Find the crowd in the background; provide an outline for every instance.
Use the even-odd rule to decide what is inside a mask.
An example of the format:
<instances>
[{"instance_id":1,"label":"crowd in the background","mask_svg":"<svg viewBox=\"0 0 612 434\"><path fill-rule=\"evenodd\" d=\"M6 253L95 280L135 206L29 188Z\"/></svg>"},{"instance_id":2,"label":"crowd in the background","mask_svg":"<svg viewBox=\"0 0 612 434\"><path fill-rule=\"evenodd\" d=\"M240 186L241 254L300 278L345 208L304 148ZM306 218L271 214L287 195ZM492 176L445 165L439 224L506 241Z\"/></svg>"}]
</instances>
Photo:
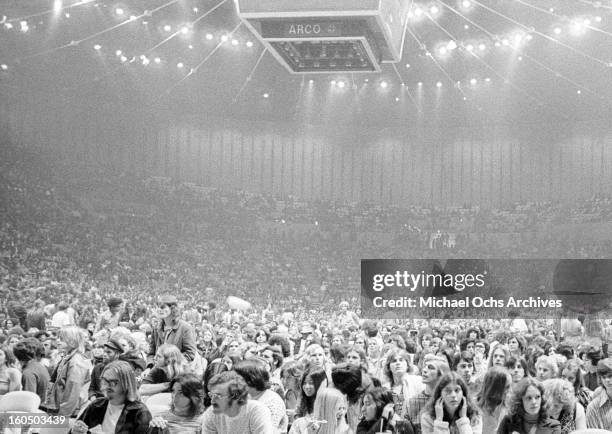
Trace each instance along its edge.
<instances>
[{"instance_id":1,"label":"crowd in the background","mask_svg":"<svg viewBox=\"0 0 612 434\"><path fill-rule=\"evenodd\" d=\"M609 222L612 199L603 196L571 204L519 204L505 210L401 208L359 204L310 203L252 193L214 190L160 178L141 179L106 168L79 167L36 155L33 149L5 145L0 152L0 395L26 389L38 398L22 401L28 412L37 409L71 418L72 432L203 433L372 433L387 430L399 433L567 433L585 427L612 428L612 362L606 353L612 342L612 326L608 317L553 320L363 320L358 307L360 258L489 257L610 257L612 243L608 240L581 242L544 231L552 225Z\"/></svg>"}]
</instances>

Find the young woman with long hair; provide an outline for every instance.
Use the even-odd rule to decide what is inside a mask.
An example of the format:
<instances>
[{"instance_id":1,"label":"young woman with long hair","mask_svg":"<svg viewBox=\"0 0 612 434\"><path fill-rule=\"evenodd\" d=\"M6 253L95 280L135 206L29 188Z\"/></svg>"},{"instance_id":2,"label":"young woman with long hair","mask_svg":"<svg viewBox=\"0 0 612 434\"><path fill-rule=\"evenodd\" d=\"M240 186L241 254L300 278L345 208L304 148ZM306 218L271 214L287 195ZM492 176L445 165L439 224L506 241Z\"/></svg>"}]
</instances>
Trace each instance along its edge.
<instances>
[{"instance_id":1,"label":"young woman with long hair","mask_svg":"<svg viewBox=\"0 0 612 434\"><path fill-rule=\"evenodd\" d=\"M548 413L550 417L559 421L561 425L561 430L562 434L568 434L576 430L587 429L585 410L583 406L577 401L572 384L567 380L559 378L545 380L543 383L544 389L544 396Z\"/></svg>"},{"instance_id":2,"label":"young woman with long hair","mask_svg":"<svg viewBox=\"0 0 612 434\"><path fill-rule=\"evenodd\" d=\"M526 377L514 386L513 390L508 402L508 414L504 417L497 430L497 434L561 434L561 426L559 422L553 419L549 418L546 409L546 403L544 399L544 389L541 382L531 377Z\"/></svg>"},{"instance_id":3,"label":"young woman with long hair","mask_svg":"<svg viewBox=\"0 0 612 434\"><path fill-rule=\"evenodd\" d=\"M157 393L170 392L170 382L179 375L189 372L188 364L178 347L171 344L163 344L157 350L155 357L155 366L144 379L139 391L142 395L147 396L152 395Z\"/></svg>"},{"instance_id":4,"label":"young woman with long hair","mask_svg":"<svg viewBox=\"0 0 612 434\"><path fill-rule=\"evenodd\" d=\"M441 376L432 396L426 405L421 415L421 434L440 434L445 433L482 434L482 421L478 410L471 400L467 386L459 374L455 372L450 372Z\"/></svg>"},{"instance_id":5,"label":"young woman with long hair","mask_svg":"<svg viewBox=\"0 0 612 434\"><path fill-rule=\"evenodd\" d=\"M483 423L483 433L492 433L496 432L499 425L506 413L505 400L506 396L512 385L512 379L506 368L494 367L489 369L485 375L481 391L478 395L476 402L481 412Z\"/></svg>"}]
</instances>

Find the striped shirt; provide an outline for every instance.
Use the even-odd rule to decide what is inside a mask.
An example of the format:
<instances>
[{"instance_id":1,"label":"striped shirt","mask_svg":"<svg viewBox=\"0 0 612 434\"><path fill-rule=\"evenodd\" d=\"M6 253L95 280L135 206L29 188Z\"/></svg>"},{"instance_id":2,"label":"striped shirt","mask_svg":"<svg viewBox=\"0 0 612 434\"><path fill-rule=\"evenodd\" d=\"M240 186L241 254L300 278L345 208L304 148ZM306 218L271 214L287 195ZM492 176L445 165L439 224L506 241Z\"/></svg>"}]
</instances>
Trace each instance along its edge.
<instances>
[{"instance_id":1,"label":"striped shirt","mask_svg":"<svg viewBox=\"0 0 612 434\"><path fill-rule=\"evenodd\" d=\"M594 397L590 404L588 405L586 413L587 428L612 429L612 399L603 387L599 387L594 393Z\"/></svg>"}]
</instances>

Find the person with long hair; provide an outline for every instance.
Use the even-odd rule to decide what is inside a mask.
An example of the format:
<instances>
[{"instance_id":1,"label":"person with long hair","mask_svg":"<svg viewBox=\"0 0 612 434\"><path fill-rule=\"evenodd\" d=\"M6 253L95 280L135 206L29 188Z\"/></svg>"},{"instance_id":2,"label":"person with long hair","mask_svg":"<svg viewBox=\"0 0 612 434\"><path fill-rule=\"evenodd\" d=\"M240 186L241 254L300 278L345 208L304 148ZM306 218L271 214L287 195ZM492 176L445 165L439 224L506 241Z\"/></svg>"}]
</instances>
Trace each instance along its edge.
<instances>
[{"instance_id":1,"label":"person with long hair","mask_svg":"<svg viewBox=\"0 0 612 434\"><path fill-rule=\"evenodd\" d=\"M332 368L332 382L335 388L344 394L347 400L347 414L346 419L351 430L355 430L361 417L361 400L365 391L371 387L371 377L358 366L351 365L347 363L342 363Z\"/></svg>"},{"instance_id":2,"label":"person with long hair","mask_svg":"<svg viewBox=\"0 0 612 434\"><path fill-rule=\"evenodd\" d=\"M217 346L215 333L212 327L204 325L198 334L197 348L200 353L205 360L210 364L216 355L217 353Z\"/></svg>"},{"instance_id":3,"label":"person with long hair","mask_svg":"<svg viewBox=\"0 0 612 434\"><path fill-rule=\"evenodd\" d=\"M298 362L293 361L289 361L282 366L281 371L281 382L282 380L284 390L283 397L290 425L292 423L299 401L300 393L300 379L303 373Z\"/></svg>"},{"instance_id":4,"label":"person with long hair","mask_svg":"<svg viewBox=\"0 0 612 434\"><path fill-rule=\"evenodd\" d=\"M530 374L527 363L525 359L521 357L516 357L511 355L509 359L506 361L505 366L509 371L511 375L513 384L520 382L524 378L530 376Z\"/></svg>"},{"instance_id":5,"label":"person with long hair","mask_svg":"<svg viewBox=\"0 0 612 434\"><path fill-rule=\"evenodd\" d=\"M512 384L512 379L506 368L494 367L487 371L483 383L482 388L476 400L478 406L482 415L483 433L495 433L506 412L505 401L506 396Z\"/></svg>"},{"instance_id":6,"label":"person with long hair","mask_svg":"<svg viewBox=\"0 0 612 434\"><path fill-rule=\"evenodd\" d=\"M587 428L585 409L577 400L571 383L565 379L556 378L543 381L544 393L548 415L552 418L560 421L562 434L568 434L573 431Z\"/></svg>"},{"instance_id":7,"label":"person with long hair","mask_svg":"<svg viewBox=\"0 0 612 434\"><path fill-rule=\"evenodd\" d=\"M101 433L130 434L144 434L148 432L151 419L151 414L145 405L139 399L136 378L132 367L128 362L116 360L110 363L103 369L101 379L105 396L97 399L90 403L80 415L71 430L71 434Z\"/></svg>"},{"instance_id":8,"label":"person with long hair","mask_svg":"<svg viewBox=\"0 0 612 434\"><path fill-rule=\"evenodd\" d=\"M561 425L558 421L548 417L546 409L546 403L544 399L544 389L541 382L531 377L526 377L514 386L508 402L508 412L498 427L497 434L561 434Z\"/></svg>"},{"instance_id":9,"label":"person with long hair","mask_svg":"<svg viewBox=\"0 0 612 434\"><path fill-rule=\"evenodd\" d=\"M482 434L482 420L478 411L471 400L466 383L456 372L449 372L441 377L436 386L434 393L421 414L421 434L440 434L445 433Z\"/></svg>"},{"instance_id":10,"label":"person with long hair","mask_svg":"<svg viewBox=\"0 0 612 434\"><path fill-rule=\"evenodd\" d=\"M384 367L384 375L386 380L383 384L383 387L391 391L394 398L395 407L393 411L401 417L404 417L406 409L405 402L411 397L416 395L424 390L425 386L420 376L410 374L410 356L406 351L397 349L388 353Z\"/></svg>"},{"instance_id":11,"label":"person with long hair","mask_svg":"<svg viewBox=\"0 0 612 434\"><path fill-rule=\"evenodd\" d=\"M155 366L144 379L139 391L141 395L146 396L170 391L170 383L173 379L182 374L188 372L188 365L184 357L179 348L172 344L163 344L157 350L155 357Z\"/></svg>"},{"instance_id":12,"label":"person with long hair","mask_svg":"<svg viewBox=\"0 0 612 434\"><path fill-rule=\"evenodd\" d=\"M300 380L300 396L295 414L296 418L291 427L290 434L304 434L308 432L308 427L311 421L314 410L314 404L317 395L320 389L327 387L328 383L327 373L322 368L315 366L310 366L304 371Z\"/></svg>"},{"instance_id":13,"label":"person with long hair","mask_svg":"<svg viewBox=\"0 0 612 434\"><path fill-rule=\"evenodd\" d=\"M321 434L351 434L353 433L346 420L347 402L345 396L339 390L331 388L325 388L319 391L315 400L313 417L309 425L307 432Z\"/></svg>"},{"instance_id":14,"label":"person with long hair","mask_svg":"<svg viewBox=\"0 0 612 434\"><path fill-rule=\"evenodd\" d=\"M541 355L537 360L535 364L536 373L536 377L539 381L543 381L549 379L558 377L559 370L558 365L555 358L551 356Z\"/></svg>"},{"instance_id":15,"label":"person with long hair","mask_svg":"<svg viewBox=\"0 0 612 434\"><path fill-rule=\"evenodd\" d=\"M393 396L391 392L381 387L377 387L367 391L364 395L362 406L362 418L357 426L356 434L373 434L389 430L393 430L395 425L396 419L393 407L394 407Z\"/></svg>"},{"instance_id":16,"label":"person with long hair","mask_svg":"<svg viewBox=\"0 0 612 434\"><path fill-rule=\"evenodd\" d=\"M14 367L16 360L12 350L8 347L3 345L4 346L0 346L0 396L9 392L21 390L22 386L21 380L22 376L20 371Z\"/></svg>"},{"instance_id":17,"label":"person with long hair","mask_svg":"<svg viewBox=\"0 0 612 434\"><path fill-rule=\"evenodd\" d=\"M563 378L570 382L573 386L575 395L581 405L586 409L592 400L593 392L584 385L584 380L581 367L577 360L569 360L563 369L561 376Z\"/></svg>"},{"instance_id":18,"label":"person with long hair","mask_svg":"<svg viewBox=\"0 0 612 434\"><path fill-rule=\"evenodd\" d=\"M348 364L359 367L362 371L367 372L368 370L367 361L367 357L365 351L359 346L354 345L351 347L346 351L345 360Z\"/></svg>"},{"instance_id":19,"label":"person with long hair","mask_svg":"<svg viewBox=\"0 0 612 434\"><path fill-rule=\"evenodd\" d=\"M426 354L423 359L423 366L421 372L421 376L425 389L414 395L409 397L404 404L402 413L407 422L412 425L416 432L419 432L421 421L421 412L435 392L436 385L442 376L451 371L446 358L430 354Z\"/></svg>"},{"instance_id":20,"label":"person with long hair","mask_svg":"<svg viewBox=\"0 0 612 434\"><path fill-rule=\"evenodd\" d=\"M518 358L522 357L526 347L526 343L523 337L518 334L512 334L508 340L508 349L511 356Z\"/></svg>"},{"instance_id":21,"label":"person with long hair","mask_svg":"<svg viewBox=\"0 0 612 434\"><path fill-rule=\"evenodd\" d=\"M92 367L90 360L85 355L86 332L76 326L67 326L59 330L59 347L64 355L56 367L51 375L52 386L50 392L50 401L47 406L48 410L68 417L76 415L81 405L81 391L88 381L90 381L90 374Z\"/></svg>"},{"instance_id":22,"label":"person with long hair","mask_svg":"<svg viewBox=\"0 0 612 434\"><path fill-rule=\"evenodd\" d=\"M202 381L196 376L192 374L183 374L174 378L171 382L172 400L170 405L170 409L153 418L150 423L151 428L148 434L200 434L203 421L204 405L204 389Z\"/></svg>"},{"instance_id":23,"label":"person with long hair","mask_svg":"<svg viewBox=\"0 0 612 434\"><path fill-rule=\"evenodd\" d=\"M328 377L324 370L316 366L309 366L304 372L300 380L300 395L298 407L296 412L296 416L301 417L312 414L314 410L314 403L317 394L320 389L328 386Z\"/></svg>"}]
</instances>

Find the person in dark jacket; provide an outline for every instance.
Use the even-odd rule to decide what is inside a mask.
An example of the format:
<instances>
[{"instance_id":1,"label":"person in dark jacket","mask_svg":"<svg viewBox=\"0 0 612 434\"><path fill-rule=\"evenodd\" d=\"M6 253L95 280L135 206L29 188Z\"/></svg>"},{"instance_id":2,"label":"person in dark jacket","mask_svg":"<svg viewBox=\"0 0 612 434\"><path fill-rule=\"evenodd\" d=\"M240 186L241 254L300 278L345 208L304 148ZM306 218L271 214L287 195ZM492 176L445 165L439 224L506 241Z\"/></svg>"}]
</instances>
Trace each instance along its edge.
<instances>
[{"instance_id":1,"label":"person in dark jacket","mask_svg":"<svg viewBox=\"0 0 612 434\"><path fill-rule=\"evenodd\" d=\"M152 331L152 340L149 351L149 356L154 357L158 348L165 344L171 344L177 346L187 361L192 362L196 357L197 349L195 331L192 325L187 322L180 319L181 315L177 298L172 295L165 295L160 298L159 304L160 308L159 313L161 321L159 326Z\"/></svg>"},{"instance_id":2,"label":"person in dark jacket","mask_svg":"<svg viewBox=\"0 0 612 434\"><path fill-rule=\"evenodd\" d=\"M152 417L147 407L138 399L137 384L133 369L128 362L118 360L110 363L104 368L101 378L102 388L105 396L97 399L90 403L82 413L74 424L71 431L72 434L87 434L91 428L97 427L98 431L106 433L125 434L147 434Z\"/></svg>"},{"instance_id":3,"label":"person in dark jacket","mask_svg":"<svg viewBox=\"0 0 612 434\"><path fill-rule=\"evenodd\" d=\"M104 357L102 362L95 365L92 372L90 386L89 385L88 395L89 399L99 398L104 396L102 391L101 378L102 373L107 364L118 359L123 352L123 348L115 339L111 339L104 344Z\"/></svg>"}]
</instances>

